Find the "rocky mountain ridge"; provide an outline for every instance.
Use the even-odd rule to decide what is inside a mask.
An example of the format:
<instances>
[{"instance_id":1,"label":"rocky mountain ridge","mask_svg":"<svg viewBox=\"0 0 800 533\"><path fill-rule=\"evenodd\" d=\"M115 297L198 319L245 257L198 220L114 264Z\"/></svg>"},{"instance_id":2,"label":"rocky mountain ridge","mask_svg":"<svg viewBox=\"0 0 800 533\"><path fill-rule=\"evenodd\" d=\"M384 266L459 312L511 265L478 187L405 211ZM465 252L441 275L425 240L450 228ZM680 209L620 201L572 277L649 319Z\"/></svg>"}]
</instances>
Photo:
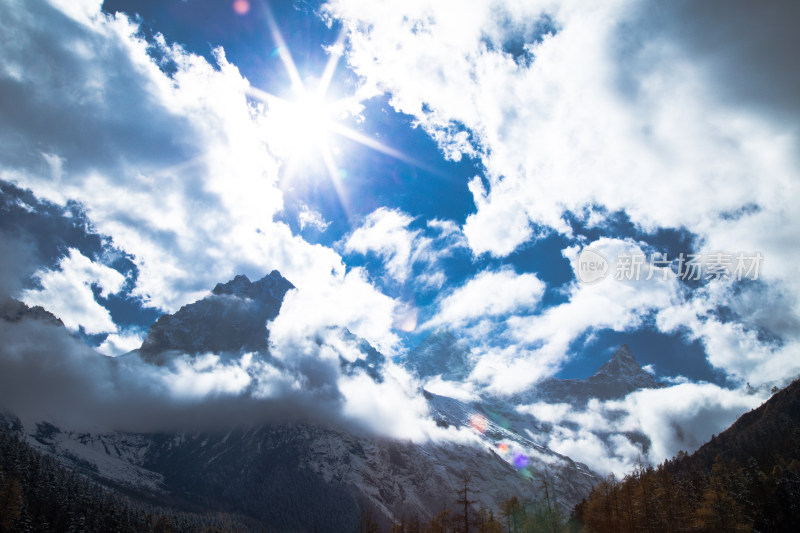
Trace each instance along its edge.
<instances>
[{"instance_id":1,"label":"rocky mountain ridge","mask_svg":"<svg viewBox=\"0 0 800 533\"><path fill-rule=\"evenodd\" d=\"M513 493L525 498L537 495L545 482L559 505L566 510L587 493L598 478L591 470L488 420L472 406L451 399L427 395L432 415L440 424L471 430L475 437L469 441L416 442L398 441L321 424L278 422L223 431L140 433L71 431L43 420L23 425L21 432L33 447L111 487L145 500L164 502L177 509L193 512L217 511L245 517L282 530L351 531L361 513L369 508L385 524L413 513L425 521L437 513L455 497L462 474L471 473L475 499L487 508L497 509L499 502ZM258 352L268 357L268 322L279 313L283 297L293 286L276 271L254 283L242 275L215 287L210 295L156 321L139 352L147 363L164 364L173 355L223 352L233 357L244 352ZM385 357L363 340L346 331L340 334L364 355L355 361L340 356L342 373L363 372L374 380L380 380ZM513 463L516 457L525 457L525 466ZM485 426L474 423L484 417ZM265 509L263 501L274 502Z\"/></svg>"},{"instance_id":2,"label":"rocky mountain ridge","mask_svg":"<svg viewBox=\"0 0 800 533\"><path fill-rule=\"evenodd\" d=\"M266 323L278 316L283 299L288 291L294 289L294 285L275 270L261 279L252 283L245 275L238 275L229 282L217 284L208 296L199 301L184 306L174 314L167 314L160 317L148 332L140 349L141 356L149 360L155 360L169 352L178 352L187 354L265 351L268 345L268 333Z\"/></svg>"}]
</instances>

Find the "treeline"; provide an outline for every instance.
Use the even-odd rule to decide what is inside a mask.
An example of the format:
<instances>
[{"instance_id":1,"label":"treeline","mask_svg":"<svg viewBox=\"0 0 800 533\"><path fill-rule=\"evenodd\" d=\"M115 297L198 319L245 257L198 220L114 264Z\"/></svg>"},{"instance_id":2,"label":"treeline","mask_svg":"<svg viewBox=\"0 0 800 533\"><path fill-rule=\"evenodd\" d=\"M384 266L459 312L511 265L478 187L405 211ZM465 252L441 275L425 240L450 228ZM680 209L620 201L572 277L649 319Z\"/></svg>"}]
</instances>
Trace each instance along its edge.
<instances>
[{"instance_id":1,"label":"treeline","mask_svg":"<svg viewBox=\"0 0 800 533\"><path fill-rule=\"evenodd\" d=\"M800 379L777 393L760 407L744 415L726 431L712 439L692 455L682 453L655 468L641 466L620 481L612 477L597 485L589 497L574 508L574 518L589 532L631 532L635 531L672 532L694 531L707 532L796 532L800 522Z\"/></svg>"},{"instance_id":2,"label":"treeline","mask_svg":"<svg viewBox=\"0 0 800 533\"><path fill-rule=\"evenodd\" d=\"M673 475L674 464L667 462L655 468L639 468L618 482L612 477L598 484L588 498L576 506L574 519L590 533L665 532L747 532L754 531L795 532L800 521L800 462L795 459L787 463L781 461L765 473L754 459L741 466L736 459L727 463L718 457L709 473L701 470L683 471Z\"/></svg>"},{"instance_id":3,"label":"treeline","mask_svg":"<svg viewBox=\"0 0 800 533\"><path fill-rule=\"evenodd\" d=\"M469 475L465 474L462 479L461 488L453 496L451 506L444 509L428 521L420 521L419 517L403 518L389 528L381 528L375 520L371 512L366 512L362 517L358 533L576 533L581 529L573 520L569 520L557 504L550 496L552 489L550 480L543 477L541 491L543 497L539 499L521 500L514 496L503 501L497 511L478 506L471 489Z\"/></svg>"},{"instance_id":4,"label":"treeline","mask_svg":"<svg viewBox=\"0 0 800 533\"><path fill-rule=\"evenodd\" d=\"M0 426L0 533L52 532L57 533L81 532L86 533L137 533L144 532L163 533L248 531L252 528L227 515L208 516L166 511L134 502L101 486L79 473L63 466L51 457L42 454L20 439L16 433Z\"/></svg>"}]
</instances>

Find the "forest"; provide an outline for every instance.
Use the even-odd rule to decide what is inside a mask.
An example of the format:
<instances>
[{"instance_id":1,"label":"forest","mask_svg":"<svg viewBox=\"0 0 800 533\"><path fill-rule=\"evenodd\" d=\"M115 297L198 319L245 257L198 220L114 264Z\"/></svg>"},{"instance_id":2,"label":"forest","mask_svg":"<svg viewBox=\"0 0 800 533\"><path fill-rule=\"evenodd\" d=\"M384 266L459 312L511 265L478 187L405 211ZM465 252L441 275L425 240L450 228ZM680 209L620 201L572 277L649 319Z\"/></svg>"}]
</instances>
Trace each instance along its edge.
<instances>
[{"instance_id":1,"label":"forest","mask_svg":"<svg viewBox=\"0 0 800 533\"><path fill-rule=\"evenodd\" d=\"M178 512L139 502L100 485L79 472L65 467L52 457L40 453L20 438L18 433L0 425L0 533L84 533L97 532L140 533L144 532L161 533L214 532L222 533L255 530L240 518L222 514L204 515Z\"/></svg>"},{"instance_id":2,"label":"forest","mask_svg":"<svg viewBox=\"0 0 800 533\"><path fill-rule=\"evenodd\" d=\"M611 477L598 484L588 498L576 507L572 517L590 533L643 531L664 532L694 531L707 532L795 532L800 521L800 380L796 380L761 406L739 418L728 430L713 438L693 454L682 453L654 468L642 465L619 481Z\"/></svg>"}]
</instances>

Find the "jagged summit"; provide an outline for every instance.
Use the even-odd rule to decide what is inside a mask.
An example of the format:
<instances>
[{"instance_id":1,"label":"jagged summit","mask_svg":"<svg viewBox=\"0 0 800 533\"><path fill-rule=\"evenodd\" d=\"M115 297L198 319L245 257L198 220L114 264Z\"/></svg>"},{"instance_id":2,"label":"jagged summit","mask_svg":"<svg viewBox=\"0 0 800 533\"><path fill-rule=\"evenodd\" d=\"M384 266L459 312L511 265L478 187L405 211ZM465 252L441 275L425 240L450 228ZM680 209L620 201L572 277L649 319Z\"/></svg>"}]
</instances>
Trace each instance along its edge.
<instances>
[{"instance_id":1,"label":"jagged summit","mask_svg":"<svg viewBox=\"0 0 800 533\"><path fill-rule=\"evenodd\" d=\"M0 302L0 319L9 322L17 322L26 319L30 319L42 321L57 326L63 326L64 325L60 318L40 306L29 307L24 303L15 299L9 298Z\"/></svg>"},{"instance_id":2,"label":"jagged summit","mask_svg":"<svg viewBox=\"0 0 800 533\"><path fill-rule=\"evenodd\" d=\"M231 280L226 283L218 283L212 291L212 294L219 295L232 295L261 301L267 298L277 298L280 292L281 300L283 294L295 286L283 277L278 270L273 270L272 272L256 282L251 282L246 275L237 275Z\"/></svg>"},{"instance_id":3,"label":"jagged summit","mask_svg":"<svg viewBox=\"0 0 800 533\"><path fill-rule=\"evenodd\" d=\"M564 380L553 378L544 381L518 396L517 403L530 403L535 401L544 400L552 402L564 402L579 405L585 404L592 398L597 398L602 400L619 399L636 390L646 388L657 388L663 385L655 381L654 377L641 368L627 344L623 344L592 376L582 380L572 379Z\"/></svg>"},{"instance_id":4,"label":"jagged summit","mask_svg":"<svg viewBox=\"0 0 800 533\"><path fill-rule=\"evenodd\" d=\"M294 288L293 284L284 278L276 269L256 282L251 282L246 275L238 275L226 283L217 284L210 295L203 299L183 307L174 314L162 316L150 329L140 349L141 354L147 359L156 359L159 354L172 351L191 354L206 353L235 353L266 350L268 334L266 323L278 316L283 299L288 291Z\"/></svg>"},{"instance_id":5,"label":"jagged summit","mask_svg":"<svg viewBox=\"0 0 800 533\"><path fill-rule=\"evenodd\" d=\"M622 344L615 352L609 360L609 361L604 364L598 372L599 372L608 367L614 367L615 365L632 366L639 368L639 365L629 347L627 344Z\"/></svg>"},{"instance_id":6,"label":"jagged summit","mask_svg":"<svg viewBox=\"0 0 800 533\"><path fill-rule=\"evenodd\" d=\"M601 366L598 370L589 380L602 380L636 377L655 383L651 375L644 371L638 363L627 344L623 344L612 356L608 361Z\"/></svg>"},{"instance_id":7,"label":"jagged summit","mask_svg":"<svg viewBox=\"0 0 800 533\"><path fill-rule=\"evenodd\" d=\"M241 295L253 284L246 275L239 274L234 277L234 278L226 283L218 283L211 292L214 294L230 294Z\"/></svg>"}]
</instances>

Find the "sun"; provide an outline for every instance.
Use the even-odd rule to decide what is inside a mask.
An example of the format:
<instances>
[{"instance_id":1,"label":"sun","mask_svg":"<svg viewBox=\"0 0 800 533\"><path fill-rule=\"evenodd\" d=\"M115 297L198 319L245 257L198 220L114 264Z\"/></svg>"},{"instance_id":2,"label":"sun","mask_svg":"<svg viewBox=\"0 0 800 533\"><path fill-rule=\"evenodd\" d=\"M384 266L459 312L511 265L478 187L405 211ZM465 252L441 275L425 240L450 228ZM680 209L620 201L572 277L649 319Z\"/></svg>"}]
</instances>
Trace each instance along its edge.
<instances>
[{"instance_id":1,"label":"sun","mask_svg":"<svg viewBox=\"0 0 800 533\"><path fill-rule=\"evenodd\" d=\"M343 50L343 38L340 34L336 42L328 48L329 58L318 80L303 80L295 64L288 48L271 13L267 9L267 20L280 58L286 69L291 87L290 96L282 97L251 87L250 95L264 102L269 110L266 128L270 146L284 162L282 179L290 183L301 168L309 166L312 162L321 160L345 208L347 203L341 181L341 174L336 161L338 137L343 137L369 148L415 164L412 158L346 125L344 121L356 115L360 106L355 97L345 98L331 98L328 91Z\"/></svg>"},{"instance_id":2,"label":"sun","mask_svg":"<svg viewBox=\"0 0 800 533\"><path fill-rule=\"evenodd\" d=\"M270 128L273 132L271 143L284 158L294 158L300 156L309 156L313 152L330 145L332 138L332 124L337 118L336 105L323 97L311 94L302 94L291 100L275 101L269 107L270 119Z\"/></svg>"},{"instance_id":3,"label":"sun","mask_svg":"<svg viewBox=\"0 0 800 533\"><path fill-rule=\"evenodd\" d=\"M310 143L319 142L325 140L330 130L329 124L334 117L333 113L334 107L331 103L322 98L311 97L307 95L303 95L295 101L291 102L290 122L284 126L290 137L302 139L304 136Z\"/></svg>"}]
</instances>

